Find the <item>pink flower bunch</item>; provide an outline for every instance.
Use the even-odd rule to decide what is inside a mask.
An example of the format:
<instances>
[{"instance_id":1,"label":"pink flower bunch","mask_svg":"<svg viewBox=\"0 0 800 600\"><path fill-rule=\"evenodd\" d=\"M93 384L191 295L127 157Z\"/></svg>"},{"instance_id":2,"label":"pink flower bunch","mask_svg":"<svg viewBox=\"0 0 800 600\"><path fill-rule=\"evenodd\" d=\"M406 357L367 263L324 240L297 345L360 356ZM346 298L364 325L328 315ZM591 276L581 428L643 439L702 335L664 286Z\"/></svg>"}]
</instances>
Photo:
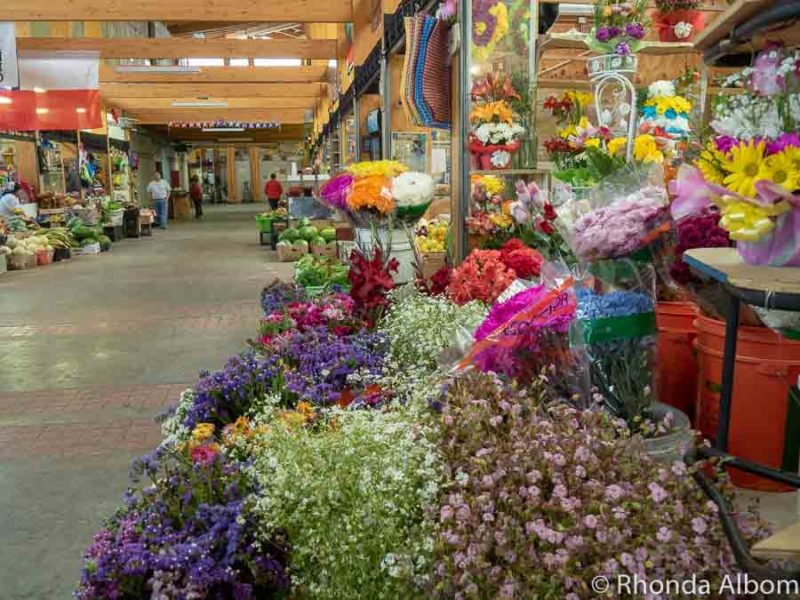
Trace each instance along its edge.
<instances>
[{"instance_id":1,"label":"pink flower bunch","mask_svg":"<svg viewBox=\"0 0 800 600\"><path fill-rule=\"evenodd\" d=\"M504 388L493 375L472 373L450 384L443 406L443 440L441 446L451 476L442 488L437 514L433 591L436 598L560 598L567 600L598 598L590 586L594 577L639 576L643 581L684 579L687 572L710 581L714 590L725 575L736 573L734 558L718 520L716 506L701 493L685 463L661 464L651 462L642 451L639 441L603 411L578 411L561 403L544 404L542 384L536 382L523 393ZM750 537L759 532L744 512L737 516Z\"/></svg>"},{"instance_id":2,"label":"pink flower bunch","mask_svg":"<svg viewBox=\"0 0 800 600\"><path fill-rule=\"evenodd\" d=\"M451 300L460 305L476 300L489 304L493 304L516 278L516 272L504 264L501 252L493 250L474 250L463 263L452 271L447 293Z\"/></svg>"},{"instance_id":3,"label":"pink flower bunch","mask_svg":"<svg viewBox=\"0 0 800 600\"><path fill-rule=\"evenodd\" d=\"M348 173L341 173L331 179L322 186L320 190L320 196L325 203L336 210L347 211L347 196L354 180L353 176Z\"/></svg>"},{"instance_id":4,"label":"pink flower bunch","mask_svg":"<svg viewBox=\"0 0 800 600\"><path fill-rule=\"evenodd\" d=\"M487 317L477 330L474 337L476 342L488 339L493 342L475 356L474 363L478 370L485 372L493 372L511 377L524 384L538 377L544 368L561 371L553 381L558 386L567 385L566 369L573 363L567 334L575 313L573 308L569 313L556 316L549 312L543 315L511 321L527 308L540 301L547 291L543 284L516 294L504 302L494 305ZM569 398L572 393L556 395Z\"/></svg>"},{"instance_id":5,"label":"pink flower bunch","mask_svg":"<svg viewBox=\"0 0 800 600\"><path fill-rule=\"evenodd\" d=\"M347 335L363 328L364 323L354 316L355 303L349 295L340 293L335 293L313 301L293 301L263 317L261 322L259 342L265 346L270 346L283 339L321 326L325 326L338 335Z\"/></svg>"},{"instance_id":6,"label":"pink flower bunch","mask_svg":"<svg viewBox=\"0 0 800 600\"><path fill-rule=\"evenodd\" d=\"M575 252L585 260L594 260L627 256L656 240L661 233L669 230L670 226L669 212L664 202L660 188L644 188L618 200L610 205L598 208L584 215L575 222L571 239Z\"/></svg>"}]
</instances>

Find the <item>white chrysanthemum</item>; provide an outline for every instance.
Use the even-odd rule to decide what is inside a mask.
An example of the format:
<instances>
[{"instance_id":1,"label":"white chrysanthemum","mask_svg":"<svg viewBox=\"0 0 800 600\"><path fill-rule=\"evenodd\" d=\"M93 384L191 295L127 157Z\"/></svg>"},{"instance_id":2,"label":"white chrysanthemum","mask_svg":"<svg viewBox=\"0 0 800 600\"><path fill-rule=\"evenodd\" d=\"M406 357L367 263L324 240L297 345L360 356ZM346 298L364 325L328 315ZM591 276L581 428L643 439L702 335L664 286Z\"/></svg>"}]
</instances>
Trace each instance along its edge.
<instances>
[{"instance_id":1,"label":"white chrysanthemum","mask_svg":"<svg viewBox=\"0 0 800 600\"><path fill-rule=\"evenodd\" d=\"M474 132L476 137L483 143L488 145L492 129L491 124L483 124L476 128Z\"/></svg>"},{"instance_id":2,"label":"white chrysanthemum","mask_svg":"<svg viewBox=\"0 0 800 600\"><path fill-rule=\"evenodd\" d=\"M402 207L417 206L431 201L435 192L435 186L433 178L428 174L417 172L406 172L394 178L392 182L392 193L397 206Z\"/></svg>"},{"instance_id":3,"label":"white chrysanthemum","mask_svg":"<svg viewBox=\"0 0 800 600\"><path fill-rule=\"evenodd\" d=\"M648 98L665 97L671 97L676 95L676 89L674 83L668 80L660 80L651 84L648 88Z\"/></svg>"}]
</instances>

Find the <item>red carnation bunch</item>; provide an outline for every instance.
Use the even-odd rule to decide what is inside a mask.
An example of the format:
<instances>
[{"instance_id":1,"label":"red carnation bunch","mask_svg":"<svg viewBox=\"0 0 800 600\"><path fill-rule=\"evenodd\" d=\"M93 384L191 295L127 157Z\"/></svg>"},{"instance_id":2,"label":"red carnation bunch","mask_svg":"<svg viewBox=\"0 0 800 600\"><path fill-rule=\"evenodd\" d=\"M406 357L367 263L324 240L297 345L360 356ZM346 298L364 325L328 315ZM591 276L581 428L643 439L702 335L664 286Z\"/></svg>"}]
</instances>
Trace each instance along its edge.
<instances>
[{"instance_id":1,"label":"red carnation bunch","mask_svg":"<svg viewBox=\"0 0 800 600\"><path fill-rule=\"evenodd\" d=\"M516 279L516 272L505 265L501 258L501 252L494 250L474 250L460 266L453 270L447 292L451 300L460 305L476 300L489 304L493 303L508 287Z\"/></svg>"},{"instance_id":2,"label":"red carnation bunch","mask_svg":"<svg viewBox=\"0 0 800 600\"><path fill-rule=\"evenodd\" d=\"M517 277L525 279L539 276L544 257L537 251L524 245L519 239L512 238L501 248L501 260L506 266L515 271Z\"/></svg>"}]
</instances>

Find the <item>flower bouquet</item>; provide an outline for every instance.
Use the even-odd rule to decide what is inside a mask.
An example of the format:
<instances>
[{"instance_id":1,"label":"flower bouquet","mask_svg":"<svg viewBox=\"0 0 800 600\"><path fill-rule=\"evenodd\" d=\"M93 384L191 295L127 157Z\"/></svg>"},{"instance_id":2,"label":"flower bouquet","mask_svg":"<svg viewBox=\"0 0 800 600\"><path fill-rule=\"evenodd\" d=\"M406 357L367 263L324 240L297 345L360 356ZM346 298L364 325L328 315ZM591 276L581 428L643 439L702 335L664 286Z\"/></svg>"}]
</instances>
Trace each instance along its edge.
<instances>
[{"instance_id":1,"label":"flower bouquet","mask_svg":"<svg viewBox=\"0 0 800 600\"><path fill-rule=\"evenodd\" d=\"M720 225L729 232L731 240L736 241L739 254L747 263L777 266L800 266L800 193L800 99L800 53L769 47L757 56L753 66L729 78L726 83L745 87L745 93L732 96L721 96L716 100L711 126L715 133L697 159L697 169L683 164L672 187L676 197L671 210L677 219L713 204L721 211Z\"/></svg>"},{"instance_id":2,"label":"flower bouquet","mask_svg":"<svg viewBox=\"0 0 800 600\"><path fill-rule=\"evenodd\" d=\"M517 224L517 234L527 245L537 249L549 260L563 260L570 265L575 262L575 258L570 249L556 223L559 217L554 207L548 200L545 193L533 182L527 184L519 180L516 185L517 201L510 205L509 211Z\"/></svg>"},{"instance_id":3,"label":"flower bouquet","mask_svg":"<svg viewBox=\"0 0 800 600\"><path fill-rule=\"evenodd\" d=\"M594 25L589 35L589 48L606 55L589 60L590 77L594 74L611 70L626 71L635 69L635 57L630 56L637 51L646 35L647 15L646 17L647 0L596 0L594 10Z\"/></svg>"},{"instance_id":4,"label":"flower bouquet","mask_svg":"<svg viewBox=\"0 0 800 600\"><path fill-rule=\"evenodd\" d=\"M466 220L466 225L469 238L469 245L470 249L489 247L497 248L510 238L514 223L513 219L507 210L510 204L503 199L505 184L501 178L493 175L473 175L471 179L471 195L472 203L470 216Z\"/></svg>"},{"instance_id":5,"label":"flower bouquet","mask_svg":"<svg viewBox=\"0 0 800 600\"><path fill-rule=\"evenodd\" d=\"M705 25L705 15L698 9L701 4L700 0L655 0L657 11L654 16L656 27L658 31L660 42L689 42L693 35L702 31Z\"/></svg>"},{"instance_id":6,"label":"flower bouquet","mask_svg":"<svg viewBox=\"0 0 800 600\"><path fill-rule=\"evenodd\" d=\"M368 228L374 224L385 226L391 218L395 218L400 221L413 224L423 215L432 202L435 191L435 185L431 176L423 173L411 172L402 164L396 161L383 160L356 163L348 167L347 172L339 174L327 182L320 190L320 197L329 207L338 211L357 227Z\"/></svg>"},{"instance_id":7,"label":"flower bouquet","mask_svg":"<svg viewBox=\"0 0 800 600\"><path fill-rule=\"evenodd\" d=\"M621 288L615 287L617 282L596 278L595 284L599 291L589 288L577 289L578 306L577 315L581 327L585 351L591 364L592 382L603 396L607 408L616 416L625 420L633 430L639 429L656 399L655 390L657 334L655 312L654 270L649 264L626 261L630 277L620 277L621 265L617 263L615 277L626 280Z\"/></svg>"},{"instance_id":8,"label":"flower bouquet","mask_svg":"<svg viewBox=\"0 0 800 600\"><path fill-rule=\"evenodd\" d=\"M519 119L514 113L510 104L506 99L482 103L475 107L470 115L471 129L469 147L475 163L474 168L484 170L498 170L506 168L511 161L512 154L518 150L520 146L519 138L525 133L525 129L519 123Z\"/></svg>"}]
</instances>

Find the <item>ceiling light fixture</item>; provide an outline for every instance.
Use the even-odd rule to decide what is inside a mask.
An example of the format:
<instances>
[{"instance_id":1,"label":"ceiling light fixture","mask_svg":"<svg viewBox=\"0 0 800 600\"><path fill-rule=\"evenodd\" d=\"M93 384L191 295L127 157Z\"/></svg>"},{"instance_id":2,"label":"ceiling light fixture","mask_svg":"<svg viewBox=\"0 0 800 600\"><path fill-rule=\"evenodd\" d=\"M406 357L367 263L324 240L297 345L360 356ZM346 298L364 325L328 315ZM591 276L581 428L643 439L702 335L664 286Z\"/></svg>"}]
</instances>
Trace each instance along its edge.
<instances>
[{"instance_id":1,"label":"ceiling light fixture","mask_svg":"<svg viewBox=\"0 0 800 600\"><path fill-rule=\"evenodd\" d=\"M84 107L79 107L75 109L76 113L81 114L85 114L87 113L87 109Z\"/></svg>"},{"instance_id":2,"label":"ceiling light fixture","mask_svg":"<svg viewBox=\"0 0 800 600\"><path fill-rule=\"evenodd\" d=\"M45 114L49 113L49 109L47 108L36 108L36 114Z\"/></svg>"},{"instance_id":3,"label":"ceiling light fixture","mask_svg":"<svg viewBox=\"0 0 800 600\"><path fill-rule=\"evenodd\" d=\"M229 105L227 101L172 101L172 107L179 108L227 108Z\"/></svg>"},{"instance_id":4,"label":"ceiling light fixture","mask_svg":"<svg viewBox=\"0 0 800 600\"><path fill-rule=\"evenodd\" d=\"M244 128L226 127L220 127L216 128L212 127L210 128L203 128L202 131L205 132L242 132L246 130Z\"/></svg>"},{"instance_id":5,"label":"ceiling light fixture","mask_svg":"<svg viewBox=\"0 0 800 600\"><path fill-rule=\"evenodd\" d=\"M46 93L47 90L41 87L33 87L32 91L37 94L41 94Z\"/></svg>"},{"instance_id":6,"label":"ceiling light fixture","mask_svg":"<svg viewBox=\"0 0 800 600\"><path fill-rule=\"evenodd\" d=\"M13 103L13 101L11 98L4 96L0 96L0 105L9 105Z\"/></svg>"},{"instance_id":7,"label":"ceiling light fixture","mask_svg":"<svg viewBox=\"0 0 800 600\"><path fill-rule=\"evenodd\" d=\"M196 66L178 65L116 65L115 70L119 73L163 73L184 74L201 73L200 68Z\"/></svg>"}]
</instances>

